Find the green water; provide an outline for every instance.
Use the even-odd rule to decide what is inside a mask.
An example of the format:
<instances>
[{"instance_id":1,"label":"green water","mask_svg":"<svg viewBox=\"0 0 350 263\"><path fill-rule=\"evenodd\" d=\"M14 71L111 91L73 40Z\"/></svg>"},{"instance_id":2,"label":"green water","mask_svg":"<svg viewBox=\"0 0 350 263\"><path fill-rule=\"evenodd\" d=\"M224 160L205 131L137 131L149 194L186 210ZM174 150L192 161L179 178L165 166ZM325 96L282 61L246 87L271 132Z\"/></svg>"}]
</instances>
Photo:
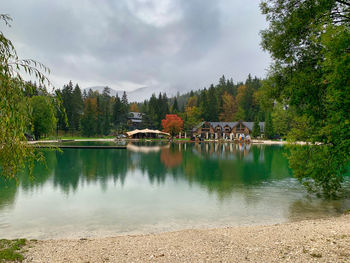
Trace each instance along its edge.
<instances>
[{"instance_id":1,"label":"green water","mask_svg":"<svg viewBox=\"0 0 350 263\"><path fill-rule=\"evenodd\" d=\"M328 201L309 196L304 189L292 176L283 153L285 149L280 146L242 146L231 144L150 144L128 144L127 149L64 149L62 153L50 150L43 151L47 161L46 168L42 165L36 165L34 171L34 179L22 174L17 182L0 180L0 238L15 238L20 237L44 239L49 238L103 236L136 233L146 233L181 229L279 223L289 221L338 215L350 207L350 199Z\"/></svg>"}]
</instances>

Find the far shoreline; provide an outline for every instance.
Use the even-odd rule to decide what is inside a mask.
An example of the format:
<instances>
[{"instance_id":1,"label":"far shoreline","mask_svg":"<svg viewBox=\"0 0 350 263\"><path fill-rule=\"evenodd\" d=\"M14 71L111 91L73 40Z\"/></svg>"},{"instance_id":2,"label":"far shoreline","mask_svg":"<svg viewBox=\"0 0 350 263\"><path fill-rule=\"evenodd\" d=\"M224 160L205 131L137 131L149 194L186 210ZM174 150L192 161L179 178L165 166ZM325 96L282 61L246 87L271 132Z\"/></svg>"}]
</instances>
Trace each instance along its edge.
<instances>
[{"instance_id":1,"label":"far shoreline","mask_svg":"<svg viewBox=\"0 0 350 263\"><path fill-rule=\"evenodd\" d=\"M28 141L29 144L48 143L74 142L158 142L181 143L233 143L237 144L241 143L250 144L274 145L282 145L290 143L286 141L266 140L258 140L254 139L249 142L240 142L228 140L212 140L196 141L192 141L188 139L177 139L170 141L167 139L127 139L105 138L85 138L83 139L64 139L44 140ZM296 142L296 144L302 144L300 145L308 144L305 142Z\"/></svg>"}]
</instances>

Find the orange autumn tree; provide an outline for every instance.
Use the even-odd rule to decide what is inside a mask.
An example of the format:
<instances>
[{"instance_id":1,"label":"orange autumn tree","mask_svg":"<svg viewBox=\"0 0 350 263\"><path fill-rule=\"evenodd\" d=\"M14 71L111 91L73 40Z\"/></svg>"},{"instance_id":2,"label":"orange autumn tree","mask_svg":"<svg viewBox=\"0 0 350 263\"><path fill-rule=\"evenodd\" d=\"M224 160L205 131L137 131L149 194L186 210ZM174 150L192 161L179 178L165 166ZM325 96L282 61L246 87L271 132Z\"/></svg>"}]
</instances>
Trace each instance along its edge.
<instances>
[{"instance_id":1,"label":"orange autumn tree","mask_svg":"<svg viewBox=\"0 0 350 263\"><path fill-rule=\"evenodd\" d=\"M222 111L219 115L219 117L220 121L229 122L231 122L235 120L235 116L238 109L237 104L233 96L227 92L223 92L225 93L222 95L223 106L222 104Z\"/></svg>"},{"instance_id":2,"label":"orange autumn tree","mask_svg":"<svg viewBox=\"0 0 350 263\"><path fill-rule=\"evenodd\" d=\"M138 107L136 103L132 103L131 105L130 103L130 112L139 112L139 111Z\"/></svg>"},{"instance_id":3,"label":"orange autumn tree","mask_svg":"<svg viewBox=\"0 0 350 263\"><path fill-rule=\"evenodd\" d=\"M165 119L162 120L162 123L163 131L169 133L172 137L182 131L183 125L183 121L180 117L175 114L167 114Z\"/></svg>"}]
</instances>

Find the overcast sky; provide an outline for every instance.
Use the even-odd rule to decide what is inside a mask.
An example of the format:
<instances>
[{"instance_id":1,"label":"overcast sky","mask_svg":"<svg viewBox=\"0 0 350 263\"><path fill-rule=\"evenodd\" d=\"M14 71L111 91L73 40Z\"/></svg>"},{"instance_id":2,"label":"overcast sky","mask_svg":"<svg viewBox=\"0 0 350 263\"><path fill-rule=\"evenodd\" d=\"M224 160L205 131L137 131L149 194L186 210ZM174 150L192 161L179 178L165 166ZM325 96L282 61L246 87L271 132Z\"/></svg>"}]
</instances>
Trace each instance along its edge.
<instances>
[{"instance_id":1,"label":"overcast sky","mask_svg":"<svg viewBox=\"0 0 350 263\"><path fill-rule=\"evenodd\" d=\"M235 82L245 80L249 73L261 77L265 76L270 60L269 55L261 50L259 31L267 27L264 16L260 14L259 5L260 0L96 0L10 0L0 0L2 13L9 13L14 20L11 29L6 29L2 23L1 28L14 43L20 56L37 60L48 66L51 70L50 78L56 87L60 88L70 80L84 88L91 86L109 86L114 89L130 91L142 87L148 87L149 93L163 91L172 94L202 88L218 81L221 75L232 77Z\"/></svg>"}]
</instances>

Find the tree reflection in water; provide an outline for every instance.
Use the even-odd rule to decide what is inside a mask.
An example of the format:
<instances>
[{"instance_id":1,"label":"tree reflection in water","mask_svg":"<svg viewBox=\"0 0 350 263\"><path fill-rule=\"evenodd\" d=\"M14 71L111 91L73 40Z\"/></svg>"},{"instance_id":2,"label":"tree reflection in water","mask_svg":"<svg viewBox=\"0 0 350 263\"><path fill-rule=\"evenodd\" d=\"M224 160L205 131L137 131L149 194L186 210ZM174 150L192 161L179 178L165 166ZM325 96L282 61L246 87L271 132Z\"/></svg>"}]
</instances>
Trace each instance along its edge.
<instances>
[{"instance_id":1,"label":"tree reflection in water","mask_svg":"<svg viewBox=\"0 0 350 263\"><path fill-rule=\"evenodd\" d=\"M174 168L179 166L180 165L181 165L183 158L182 153L180 149L182 148L180 144L178 144L179 147L176 145L172 144L171 147L167 147L162 149L161 152L161 162L168 168Z\"/></svg>"},{"instance_id":2,"label":"tree reflection in water","mask_svg":"<svg viewBox=\"0 0 350 263\"><path fill-rule=\"evenodd\" d=\"M25 191L29 191L41 187L50 177L55 188L59 188L67 195L76 191L85 184L100 184L102 190L106 190L110 179L123 185L127 176L132 176L133 171L138 170L147 177L150 183L164 183L167 177L185 180L192 184L198 184L204 187L210 192L216 193L221 199L235 191L239 191L243 187L249 187L253 185L257 185L270 180L278 180L291 176L286 159L283 155L284 147L276 146L234 144L230 143L170 144L159 143L151 145L135 144L128 145L128 150L118 149L109 150L89 149L65 149L61 152L48 150L44 152L47 162L47 167L37 163L34 169L34 179L30 179L27 174L19 177L19 184ZM13 200L16 192L16 182L11 182L5 191L4 182L0 182L1 193L0 204L6 200Z\"/></svg>"}]
</instances>

